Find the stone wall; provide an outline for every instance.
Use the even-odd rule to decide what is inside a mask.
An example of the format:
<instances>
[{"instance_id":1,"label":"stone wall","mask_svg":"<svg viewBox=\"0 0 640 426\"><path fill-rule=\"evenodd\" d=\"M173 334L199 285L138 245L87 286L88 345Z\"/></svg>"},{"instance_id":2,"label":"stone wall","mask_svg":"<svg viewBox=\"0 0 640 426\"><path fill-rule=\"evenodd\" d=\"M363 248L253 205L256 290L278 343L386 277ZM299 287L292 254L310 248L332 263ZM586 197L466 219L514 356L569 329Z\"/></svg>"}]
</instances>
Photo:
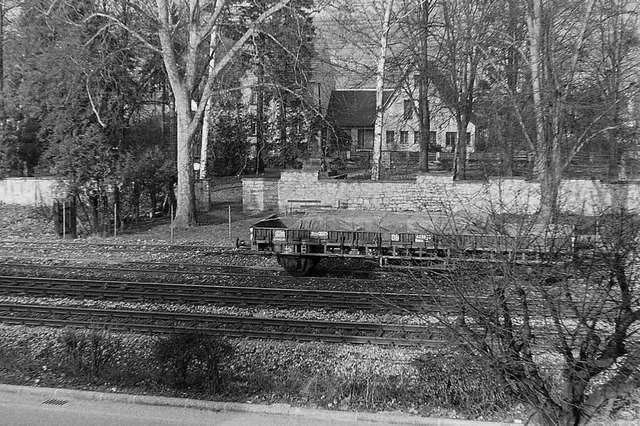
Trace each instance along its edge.
<instances>
[{"instance_id":1,"label":"stone wall","mask_svg":"<svg viewBox=\"0 0 640 426\"><path fill-rule=\"evenodd\" d=\"M0 203L30 206L53 206L54 200L64 198L61 191L58 191L58 183L54 178L38 177L39 178L28 177L24 178L10 178L0 179ZM209 180L197 180L195 183L195 194L197 211L209 211L211 204L211 186Z\"/></svg>"},{"instance_id":2,"label":"stone wall","mask_svg":"<svg viewBox=\"0 0 640 426\"><path fill-rule=\"evenodd\" d=\"M194 187L196 204L196 210L200 212L206 212L210 210L211 204L211 183L209 179L201 180L199 179L195 181Z\"/></svg>"},{"instance_id":3,"label":"stone wall","mask_svg":"<svg viewBox=\"0 0 640 426\"><path fill-rule=\"evenodd\" d=\"M25 178L10 178L0 179L0 203L33 206L47 205L51 207L55 198L56 181L52 178Z\"/></svg>"},{"instance_id":4,"label":"stone wall","mask_svg":"<svg viewBox=\"0 0 640 426\"><path fill-rule=\"evenodd\" d=\"M281 213L318 209L331 209L344 208L356 210L407 211L441 211L462 212L501 211L515 213L535 212L540 206L540 184L522 179L507 179L482 182L473 181L453 182L450 175L428 174L421 175L412 180L400 181L387 181L320 179L317 172L302 170L287 170L282 172L281 179L243 178L243 207L246 212L277 211ZM564 212L594 214L601 212L608 206L625 206L631 210L640 212L640 183L609 184L588 180L568 180L563 182L560 191L560 207Z\"/></svg>"},{"instance_id":5,"label":"stone wall","mask_svg":"<svg viewBox=\"0 0 640 426\"><path fill-rule=\"evenodd\" d=\"M278 186L279 180L272 178L246 178L242 180L243 186L243 210L249 212L269 212L278 210Z\"/></svg>"}]
</instances>

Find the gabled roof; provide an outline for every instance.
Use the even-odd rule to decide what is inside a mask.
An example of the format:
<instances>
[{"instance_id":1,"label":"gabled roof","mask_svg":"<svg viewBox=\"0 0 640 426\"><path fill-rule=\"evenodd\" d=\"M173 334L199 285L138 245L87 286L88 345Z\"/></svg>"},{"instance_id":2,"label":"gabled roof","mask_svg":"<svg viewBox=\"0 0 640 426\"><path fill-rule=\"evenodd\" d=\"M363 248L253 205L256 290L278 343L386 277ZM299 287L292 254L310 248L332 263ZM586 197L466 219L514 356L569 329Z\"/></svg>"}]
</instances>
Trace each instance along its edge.
<instances>
[{"instance_id":1,"label":"gabled roof","mask_svg":"<svg viewBox=\"0 0 640 426\"><path fill-rule=\"evenodd\" d=\"M345 128L362 127L373 127L375 123L376 113L376 89L363 89L361 90L334 90L331 95L327 110L327 120L336 126ZM387 102L394 91L392 90L384 90L383 95L383 104Z\"/></svg>"}]
</instances>

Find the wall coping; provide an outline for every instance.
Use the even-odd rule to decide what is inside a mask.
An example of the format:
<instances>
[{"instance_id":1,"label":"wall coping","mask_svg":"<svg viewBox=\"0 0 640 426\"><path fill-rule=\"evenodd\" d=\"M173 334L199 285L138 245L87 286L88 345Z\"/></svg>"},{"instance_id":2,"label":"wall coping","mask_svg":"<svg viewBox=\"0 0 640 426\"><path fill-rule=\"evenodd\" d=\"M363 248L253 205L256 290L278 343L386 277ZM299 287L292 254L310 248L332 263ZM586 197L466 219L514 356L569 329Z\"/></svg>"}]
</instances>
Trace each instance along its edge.
<instances>
[{"instance_id":1,"label":"wall coping","mask_svg":"<svg viewBox=\"0 0 640 426\"><path fill-rule=\"evenodd\" d=\"M278 181L281 179L278 177L245 177L240 180L244 181Z\"/></svg>"}]
</instances>

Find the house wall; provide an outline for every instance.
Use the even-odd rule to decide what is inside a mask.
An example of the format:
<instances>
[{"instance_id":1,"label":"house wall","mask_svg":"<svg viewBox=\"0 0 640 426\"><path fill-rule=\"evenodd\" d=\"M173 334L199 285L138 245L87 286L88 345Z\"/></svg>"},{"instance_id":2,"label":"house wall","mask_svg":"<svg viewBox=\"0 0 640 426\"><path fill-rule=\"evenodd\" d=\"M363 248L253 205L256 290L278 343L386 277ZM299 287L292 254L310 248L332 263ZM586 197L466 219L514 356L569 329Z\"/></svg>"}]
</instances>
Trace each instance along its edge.
<instances>
[{"instance_id":1,"label":"house wall","mask_svg":"<svg viewBox=\"0 0 640 426\"><path fill-rule=\"evenodd\" d=\"M51 178L6 178L0 180L0 203L33 206L39 206L43 205L52 206L55 198L56 180Z\"/></svg>"},{"instance_id":2,"label":"house wall","mask_svg":"<svg viewBox=\"0 0 640 426\"><path fill-rule=\"evenodd\" d=\"M382 140L382 151L398 151L419 152L420 148L415 132L420 130L418 118L418 104L414 103L412 118L405 120L404 111L404 100L411 100L404 91L395 94L385 110ZM431 100L430 126L432 131L436 133L436 143L444 152L453 152L453 145L446 145L446 134L449 132L457 134L457 125L454 117L450 110L433 94ZM466 129L470 136L468 143L468 152L475 152L476 126L470 122ZM358 151L358 128L343 129L349 133L352 139L351 152ZM373 134L369 134L366 140L366 145L372 150L373 140ZM401 143L401 134L405 130L408 134L407 143ZM394 142L387 140L387 131L394 131ZM373 132L373 126L368 129Z\"/></svg>"},{"instance_id":3,"label":"house wall","mask_svg":"<svg viewBox=\"0 0 640 426\"><path fill-rule=\"evenodd\" d=\"M317 172L301 170L287 170L282 172L280 180L270 180L268 184L262 183L260 178L243 178L243 207L246 212L269 211L289 212L296 206L331 208L346 208L355 210L408 211L480 212L495 211L514 213L534 213L540 206L540 191L537 183L520 179L495 180L486 182L453 182L450 175L425 174L411 180L386 182L382 181L319 179ZM597 214L608 206L625 206L630 210L640 212L640 183L618 184L607 184L590 180L568 180L563 182L560 190L561 210L570 213ZM270 193L260 195L261 190Z\"/></svg>"},{"instance_id":4,"label":"house wall","mask_svg":"<svg viewBox=\"0 0 640 426\"><path fill-rule=\"evenodd\" d=\"M419 151L419 140L415 140L415 132L420 130L418 118L418 104L416 100L413 105L414 110L411 119L405 119L404 114L404 101L412 99L403 90L395 95L385 111L385 117L383 133L384 144L383 149L391 150L412 151L416 152ZM457 125L454 117L450 110L440 101L434 92L430 96L430 130L436 132L436 144L440 146L443 151L452 152L453 146L446 146L446 132L457 133ZM468 142L468 152L475 152L475 145L476 129L474 123L470 123L467 127L467 131L470 135L470 139ZM395 144L390 144L386 139L386 132L390 130L395 131ZM409 143L405 145L400 144L400 131L408 131L408 139ZM417 99L414 94L413 99Z\"/></svg>"}]
</instances>

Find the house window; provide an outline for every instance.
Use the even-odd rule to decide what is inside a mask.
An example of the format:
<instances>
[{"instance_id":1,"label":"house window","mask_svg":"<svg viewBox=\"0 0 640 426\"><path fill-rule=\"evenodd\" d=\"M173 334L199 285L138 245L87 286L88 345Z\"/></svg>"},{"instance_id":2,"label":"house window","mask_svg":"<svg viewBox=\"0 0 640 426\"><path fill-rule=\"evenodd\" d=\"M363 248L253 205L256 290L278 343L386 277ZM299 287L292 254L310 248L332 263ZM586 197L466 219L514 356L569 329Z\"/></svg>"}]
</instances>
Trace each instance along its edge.
<instances>
[{"instance_id":1,"label":"house window","mask_svg":"<svg viewBox=\"0 0 640 426\"><path fill-rule=\"evenodd\" d=\"M409 120L413 118L413 111L414 107L413 102L412 100L404 100L404 118L405 120Z\"/></svg>"},{"instance_id":2,"label":"house window","mask_svg":"<svg viewBox=\"0 0 640 426\"><path fill-rule=\"evenodd\" d=\"M250 123L250 135L252 136L256 136L257 134L257 123L256 119L252 119Z\"/></svg>"},{"instance_id":3,"label":"house window","mask_svg":"<svg viewBox=\"0 0 640 426\"><path fill-rule=\"evenodd\" d=\"M466 140L467 146L471 146L471 134L470 132L466 132Z\"/></svg>"},{"instance_id":4,"label":"house window","mask_svg":"<svg viewBox=\"0 0 640 426\"><path fill-rule=\"evenodd\" d=\"M455 146L457 138L457 132L446 132L445 137L445 143L447 147L454 146Z\"/></svg>"},{"instance_id":5,"label":"house window","mask_svg":"<svg viewBox=\"0 0 640 426\"><path fill-rule=\"evenodd\" d=\"M252 105L256 105L257 103L257 89L256 87L252 87L249 97L249 104Z\"/></svg>"},{"instance_id":6,"label":"house window","mask_svg":"<svg viewBox=\"0 0 640 426\"><path fill-rule=\"evenodd\" d=\"M393 131L388 131L387 130L386 135L387 148L391 148L393 147L395 143L394 138L395 140L395 132Z\"/></svg>"},{"instance_id":7,"label":"house window","mask_svg":"<svg viewBox=\"0 0 640 426\"><path fill-rule=\"evenodd\" d=\"M365 130L363 129L358 129L357 136L357 149L364 149L365 147Z\"/></svg>"},{"instance_id":8,"label":"house window","mask_svg":"<svg viewBox=\"0 0 640 426\"><path fill-rule=\"evenodd\" d=\"M400 145L408 145L409 141L408 140L408 136L409 132L407 131L401 131L400 134Z\"/></svg>"},{"instance_id":9,"label":"house window","mask_svg":"<svg viewBox=\"0 0 640 426\"><path fill-rule=\"evenodd\" d=\"M373 148L373 144L374 134L373 129L357 129L357 137L356 144L355 148L361 150L370 150Z\"/></svg>"},{"instance_id":10,"label":"house window","mask_svg":"<svg viewBox=\"0 0 640 426\"><path fill-rule=\"evenodd\" d=\"M437 142L437 135L436 131L430 131L429 134L430 137L428 142L431 146L435 146ZM414 143L418 144L421 143L421 132L419 131L415 131L414 134Z\"/></svg>"}]
</instances>

